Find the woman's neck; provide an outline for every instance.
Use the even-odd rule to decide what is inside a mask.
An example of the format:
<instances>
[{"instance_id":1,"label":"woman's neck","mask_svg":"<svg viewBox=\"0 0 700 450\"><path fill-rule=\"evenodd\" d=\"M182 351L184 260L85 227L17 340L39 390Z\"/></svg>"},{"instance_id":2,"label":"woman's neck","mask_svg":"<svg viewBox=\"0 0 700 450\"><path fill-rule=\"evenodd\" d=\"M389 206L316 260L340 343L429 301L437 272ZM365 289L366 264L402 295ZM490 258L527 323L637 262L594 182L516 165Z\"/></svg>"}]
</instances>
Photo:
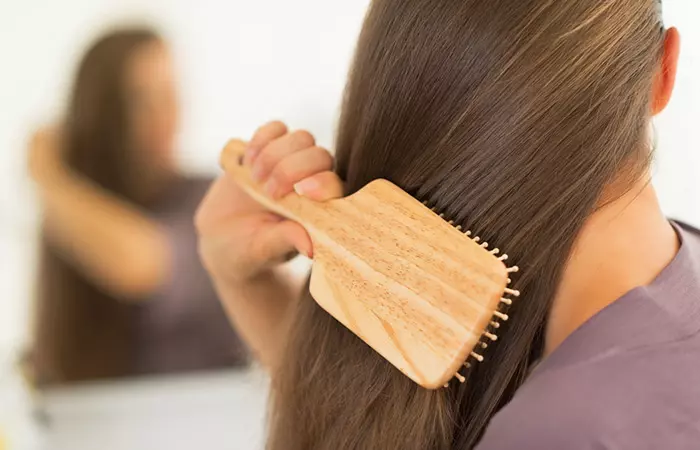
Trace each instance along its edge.
<instances>
[{"instance_id":1,"label":"woman's neck","mask_svg":"<svg viewBox=\"0 0 700 450\"><path fill-rule=\"evenodd\" d=\"M654 189L645 179L623 196L597 210L587 221L578 237L564 272L550 315L546 333L545 355L549 355L572 333L594 315L635 287L647 285L669 264L678 251L679 243L676 233L661 211Z\"/></svg>"}]
</instances>

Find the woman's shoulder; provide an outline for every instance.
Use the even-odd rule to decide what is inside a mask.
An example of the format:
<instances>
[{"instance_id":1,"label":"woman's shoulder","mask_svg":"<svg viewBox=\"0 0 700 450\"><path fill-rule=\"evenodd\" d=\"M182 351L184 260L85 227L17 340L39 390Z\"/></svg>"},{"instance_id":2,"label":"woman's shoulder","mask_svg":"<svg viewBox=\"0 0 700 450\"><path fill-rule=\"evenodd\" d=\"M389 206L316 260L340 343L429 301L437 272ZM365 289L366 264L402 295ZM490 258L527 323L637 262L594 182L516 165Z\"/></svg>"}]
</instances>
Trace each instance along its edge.
<instances>
[{"instance_id":1,"label":"woman's shoulder","mask_svg":"<svg viewBox=\"0 0 700 450\"><path fill-rule=\"evenodd\" d=\"M652 284L634 289L600 312L572 334L562 345L537 368L508 405L494 417L478 450L541 449L685 449L696 448L700 438L700 385L696 382L700 369L700 244L700 232L689 225L673 222L682 243L677 256Z\"/></svg>"},{"instance_id":2,"label":"woman's shoulder","mask_svg":"<svg viewBox=\"0 0 700 450\"><path fill-rule=\"evenodd\" d=\"M696 334L681 340L673 340L662 344L618 352L613 349L610 354L602 354L596 359L551 370L536 371L511 402L494 417L478 450L603 449L695 449L700 439L700 386L697 382L697 375L700 371L700 336Z\"/></svg>"}]
</instances>

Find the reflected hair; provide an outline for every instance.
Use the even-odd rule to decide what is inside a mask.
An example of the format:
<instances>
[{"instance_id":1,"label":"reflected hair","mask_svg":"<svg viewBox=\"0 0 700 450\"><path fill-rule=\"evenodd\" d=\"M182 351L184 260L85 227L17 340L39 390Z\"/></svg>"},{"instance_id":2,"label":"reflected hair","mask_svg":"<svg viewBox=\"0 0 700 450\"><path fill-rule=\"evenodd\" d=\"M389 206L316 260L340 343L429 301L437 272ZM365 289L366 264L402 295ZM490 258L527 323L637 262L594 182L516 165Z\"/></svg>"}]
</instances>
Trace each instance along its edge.
<instances>
[{"instance_id":1,"label":"reflected hair","mask_svg":"<svg viewBox=\"0 0 700 450\"><path fill-rule=\"evenodd\" d=\"M660 28L656 0L497 0L375 0L368 10L346 89L337 138L337 170L352 194L377 177L388 179L420 200L429 202L458 224L504 249L523 270L513 286L523 293L510 311L512 319L499 330L499 341L489 347L485 361L468 372L466 383L431 392L413 383L317 305L306 290L298 305L284 356L273 376L269 450L348 449L467 449L475 446L492 416L510 400L543 350L543 332L558 283L578 233L612 181L622 179L630 185L647 171L651 152L647 133L651 110L651 94L662 51L663 32Z\"/></svg>"},{"instance_id":2,"label":"reflected hair","mask_svg":"<svg viewBox=\"0 0 700 450\"><path fill-rule=\"evenodd\" d=\"M127 375L132 364L133 346L130 327L133 306L112 297L85 278L43 237L41 246L34 339L30 357L30 364L33 378L40 385L63 383ZM133 53L144 45L161 39L153 30L146 28L130 28L113 31L99 38L85 54L79 65L62 130L65 162L71 170L111 193L134 203L142 203L141 197L134 187L129 174L132 164L128 139L127 97L125 78L127 66Z\"/></svg>"}]
</instances>

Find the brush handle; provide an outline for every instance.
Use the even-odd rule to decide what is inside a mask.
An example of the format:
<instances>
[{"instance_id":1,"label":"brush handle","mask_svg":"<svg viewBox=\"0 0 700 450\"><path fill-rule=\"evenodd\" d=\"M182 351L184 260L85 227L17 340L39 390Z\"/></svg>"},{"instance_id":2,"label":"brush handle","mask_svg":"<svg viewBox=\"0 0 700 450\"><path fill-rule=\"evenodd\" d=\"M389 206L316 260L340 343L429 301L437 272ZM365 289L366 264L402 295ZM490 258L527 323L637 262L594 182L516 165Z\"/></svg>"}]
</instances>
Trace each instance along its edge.
<instances>
[{"instance_id":1,"label":"brush handle","mask_svg":"<svg viewBox=\"0 0 700 450\"><path fill-rule=\"evenodd\" d=\"M313 218L324 209L324 203L316 202L292 192L284 197L276 200L271 198L264 190L252 177L250 169L242 163L247 143L239 140L232 140L225 147L220 158L220 164L226 173L233 178L240 187L258 203L275 213L286 218L299 223L306 228L309 233L313 227Z\"/></svg>"}]
</instances>

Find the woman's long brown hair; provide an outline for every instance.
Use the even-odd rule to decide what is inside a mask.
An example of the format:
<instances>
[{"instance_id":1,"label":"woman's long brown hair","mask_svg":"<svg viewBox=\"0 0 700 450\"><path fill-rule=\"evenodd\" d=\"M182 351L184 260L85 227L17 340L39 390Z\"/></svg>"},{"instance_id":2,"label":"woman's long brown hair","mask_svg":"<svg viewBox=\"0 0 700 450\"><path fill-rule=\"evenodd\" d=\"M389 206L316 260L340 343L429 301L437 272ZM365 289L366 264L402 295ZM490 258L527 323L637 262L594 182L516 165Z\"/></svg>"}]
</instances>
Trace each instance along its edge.
<instances>
[{"instance_id":1,"label":"woman's long brown hair","mask_svg":"<svg viewBox=\"0 0 700 450\"><path fill-rule=\"evenodd\" d=\"M42 245L38 281L38 297L34 344L31 355L32 370L39 384L62 383L126 375L131 365L132 343L130 326L131 310L129 305L114 298L87 280L53 248L44 241ZM65 139L64 155L68 166L78 174L91 180L110 192L132 202L142 201L129 180L130 156L125 79L126 68L134 51L143 45L160 39L152 30L136 28L112 32L98 40L88 51L80 63L62 132Z\"/></svg>"},{"instance_id":2,"label":"woman's long brown hair","mask_svg":"<svg viewBox=\"0 0 700 450\"><path fill-rule=\"evenodd\" d=\"M352 193L375 178L387 178L417 198L436 205L458 224L505 250L521 268L522 276L513 281L523 295L510 311L511 319L499 332L499 341L488 349L485 361L469 373L466 384L452 383L449 388L431 392L416 385L314 303L308 294L301 300L281 368L273 377L273 398L269 450L383 450L468 449L476 445L492 415L509 401L542 350L543 329L561 274L578 233L597 203L605 186L622 173L638 176L646 169L650 155L647 134L653 80L659 65L663 36L655 0L374 0L367 15L347 87L337 138L337 170Z\"/></svg>"}]
</instances>

